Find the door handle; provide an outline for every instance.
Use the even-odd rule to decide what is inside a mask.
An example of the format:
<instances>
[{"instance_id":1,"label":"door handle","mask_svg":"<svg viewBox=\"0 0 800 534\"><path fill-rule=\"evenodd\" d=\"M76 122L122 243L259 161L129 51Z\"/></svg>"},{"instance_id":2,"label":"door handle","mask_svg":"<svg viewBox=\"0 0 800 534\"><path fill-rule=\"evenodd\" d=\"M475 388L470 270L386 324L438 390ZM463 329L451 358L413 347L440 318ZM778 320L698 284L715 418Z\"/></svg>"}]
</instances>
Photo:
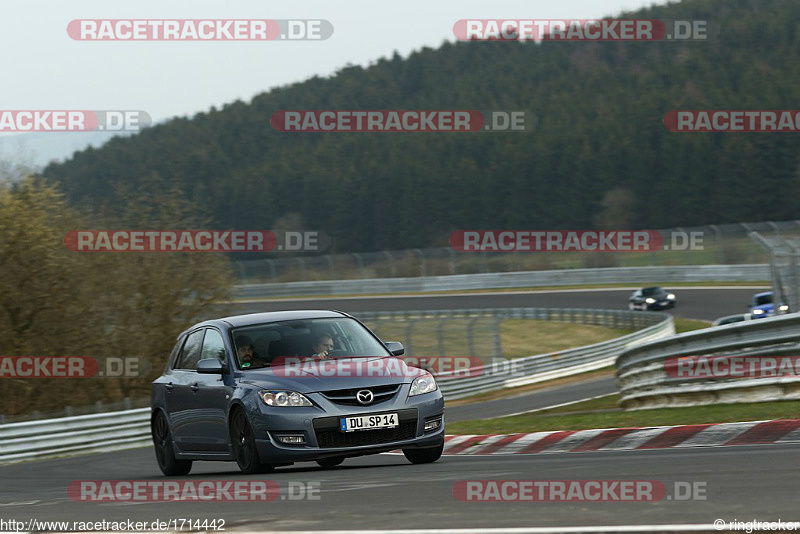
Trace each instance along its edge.
<instances>
[{"instance_id":1,"label":"door handle","mask_svg":"<svg viewBox=\"0 0 800 534\"><path fill-rule=\"evenodd\" d=\"M191 390L195 393L197 393L199 390L200 389L198 384L196 383L191 386Z\"/></svg>"},{"instance_id":2,"label":"door handle","mask_svg":"<svg viewBox=\"0 0 800 534\"><path fill-rule=\"evenodd\" d=\"M174 387L172 382L169 382L164 386L167 392L170 393L172 392Z\"/></svg>"}]
</instances>

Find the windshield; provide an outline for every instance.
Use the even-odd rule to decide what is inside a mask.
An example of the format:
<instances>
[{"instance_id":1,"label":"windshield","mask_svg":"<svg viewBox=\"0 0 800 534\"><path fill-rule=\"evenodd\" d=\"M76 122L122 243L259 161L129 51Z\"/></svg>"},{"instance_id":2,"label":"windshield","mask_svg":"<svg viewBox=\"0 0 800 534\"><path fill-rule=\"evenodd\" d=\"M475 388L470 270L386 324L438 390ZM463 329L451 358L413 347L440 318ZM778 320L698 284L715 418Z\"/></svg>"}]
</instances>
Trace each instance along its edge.
<instances>
[{"instance_id":1,"label":"windshield","mask_svg":"<svg viewBox=\"0 0 800 534\"><path fill-rule=\"evenodd\" d=\"M759 295L755 297L754 301L755 305L759 306L760 305L771 304L772 302L772 295L770 294L766 294L764 295Z\"/></svg>"},{"instance_id":2,"label":"windshield","mask_svg":"<svg viewBox=\"0 0 800 534\"><path fill-rule=\"evenodd\" d=\"M653 287L649 288L644 288L641 293L645 296L655 296L660 295L665 293L665 292L662 288L658 287Z\"/></svg>"},{"instance_id":3,"label":"windshield","mask_svg":"<svg viewBox=\"0 0 800 534\"><path fill-rule=\"evenodd\" d=\"M326 357L336 358L343 357L370 357L391 355L371 333L356 320L349 318L326 318L317 319L274 322L237 328L232 330L238 368L245 370L261 368L278 364L286 358L311 357L324 352Z\"/></svg>"}]
</instances>

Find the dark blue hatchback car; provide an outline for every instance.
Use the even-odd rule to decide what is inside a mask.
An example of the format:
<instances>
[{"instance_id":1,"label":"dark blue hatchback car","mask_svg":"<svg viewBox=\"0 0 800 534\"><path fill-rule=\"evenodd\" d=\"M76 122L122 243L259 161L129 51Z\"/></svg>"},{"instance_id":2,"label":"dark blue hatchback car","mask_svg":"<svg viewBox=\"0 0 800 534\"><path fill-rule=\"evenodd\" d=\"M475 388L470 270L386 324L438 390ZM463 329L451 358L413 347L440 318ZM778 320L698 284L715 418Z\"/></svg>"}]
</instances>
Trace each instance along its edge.
<instances>
[{"instance_id":1,"label":"dark blue hatchback car","mask_svg":"<svg viewBox=\"0 0 800 534\"><path fill-rule=\"evenodd\" d=\"M444 400L431 373L405 364L398 356L404 354L401 343L383 343L367 327L350 315L334 311L286 311L235 316L199 323L179 335L163 375L153 382L151 428L158 464L164 475L184 475L190 471L193 460L236 461L244 473L257 473L301 461L315 461L323 467L337 466L346 458L401 449L411 463L429 463L440 459L444 444Z\"/></svg>"}]
</instances>

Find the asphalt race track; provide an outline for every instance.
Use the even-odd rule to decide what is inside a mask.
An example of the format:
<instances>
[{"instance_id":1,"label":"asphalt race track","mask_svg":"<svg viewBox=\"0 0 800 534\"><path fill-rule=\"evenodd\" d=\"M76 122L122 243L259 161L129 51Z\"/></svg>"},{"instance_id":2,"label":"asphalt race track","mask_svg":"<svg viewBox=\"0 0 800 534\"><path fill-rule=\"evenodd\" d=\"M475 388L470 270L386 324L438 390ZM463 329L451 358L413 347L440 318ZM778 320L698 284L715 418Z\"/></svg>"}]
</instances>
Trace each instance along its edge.
<instances>
[{"instance_id":1,"label":"asphalt race track","mask_svg":"<svg viewBox=\"0 0 800 534\"><path fill-rule=\"evenodd\" d=\"M334 309L356 314L360 311L388 311L487 308L536 307L615 309L627 309L628 298L635 288L626 289L555 291L508 293L479 293L432 296L396 296L378 297L282 299L278 300L250 301L231 305L232 313L247 313L295 309ZM675 289L678 305L670 311L675 317L703 319L711 321L721 316L746 312L753 294L769 288L687 288Z\"/></svg>"},{"instance_id":2,"label":"asphalt race track","mask_svg":"<svg viewBox=\"0 0 800 534\"><path fill-rule=\"evenodd\" d=\"M711 523L716 519L748 521L755 519L771 521L797 519L797 466L800 461L800 445L780 444L725 447L493 456L446 456L433 465L410 465L402 455L390 454L350 459L337 468L323 470L314 463L303 463L258 476L241 475L234 463L196 463L187 480L274 480L281 488L280 498L272 502L134 502L100 503L72 501L65 491L70 482L81 480L163 480L151 448L0 467L0 519L68 521L202 519L226 519L226 529L287 530L433 528L466 528ZM625 309L629 290L542 293L483 294L413 297L384 297L360 299L312 299L236 303L237 313L297 308L333 308L355 313L366 310L471 308L536 306ZM649 480L664 484L668 497L652 502L462 502L453 495L454 484L466 480ZM447 420L452 421L514 413L616 391L612 377L530 392L516 397L448 409ZM679 289L675 316L708 319L740 312L756 289ZM310 482L319 489L318 500L292 500L287 486ZM676 482L693 484L703 489L698 499L679 500L674 488Z\"/></svg>"},{"instance_id":3,"label":"asphalt race track","mask_svg":"<svg viewBox=\"0 0 800 534\"><path fill-rule=\"evenodd\" d=\"M145 449L1 468L0 511L3 518L73 521L108 520L226 519L226 527L254 530L375 528L420 528L495 527L710 523L716 519L797 520L796 466L800 463L800 446L760 445L735 447L498 456L449 456L434 464L417 466L408 463L402 455L384 455L352 459L337 468L323 470L310 463L281 468L267 475L247 476L236 471L235 464L217 463L197 464L188 480L274 480L288 499L270 502L90 503L72 502L64 490L72 480L162 480L151 449ZM670 497L674 496L674 482L698 483L706 500L663 499L655 502L461 502L454 497L453 486L461 480L647 480L663 482ZM312 482L319 485L318 501L289 501L287 487L289 483Z\"/></svg>"}]
</instances>

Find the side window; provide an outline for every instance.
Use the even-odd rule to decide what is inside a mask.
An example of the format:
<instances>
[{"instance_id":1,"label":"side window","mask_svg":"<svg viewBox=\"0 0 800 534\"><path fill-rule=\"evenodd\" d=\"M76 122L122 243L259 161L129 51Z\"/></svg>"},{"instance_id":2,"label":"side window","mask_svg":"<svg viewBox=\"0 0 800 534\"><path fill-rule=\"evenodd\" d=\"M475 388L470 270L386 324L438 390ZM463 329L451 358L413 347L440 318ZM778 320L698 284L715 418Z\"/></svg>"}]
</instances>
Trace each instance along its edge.
<instances>
[{"instance_id":1,"label":"side window","mask_svg":"<svg viewBox=\"0 0 800 534\"><path fill-rule=\"evenodd\" d=\"M195 370L200 357L200 352L204 329L201 329L188 336L182 350L181 354L175 367L175 369L189 370Z\"/></svg>"},{"instance_id":2,"label":"side window","mask_svg":"<svg viewBox=\"0 0 800 534\"><path fill-rule=\"evenodd\" d=\"M220 333L216 330L212 329L207 329L205 337L203 341L202 351L200 359L219 359L223 364L227 363L225 349L223 339Z\"/></svg>"},{"instance_id":3,"label":"side window","mask_svg":"<svg viewBox=\"0 0 800 534\"><path fill-rule=\"evenodd\" d=\"M180 350L185 340L185 337L180 337L176 342L170 354L165 369L165 373L168 369L176 367L177 362L177 358L180 353Z\"/></svg>"}]
</instances>

